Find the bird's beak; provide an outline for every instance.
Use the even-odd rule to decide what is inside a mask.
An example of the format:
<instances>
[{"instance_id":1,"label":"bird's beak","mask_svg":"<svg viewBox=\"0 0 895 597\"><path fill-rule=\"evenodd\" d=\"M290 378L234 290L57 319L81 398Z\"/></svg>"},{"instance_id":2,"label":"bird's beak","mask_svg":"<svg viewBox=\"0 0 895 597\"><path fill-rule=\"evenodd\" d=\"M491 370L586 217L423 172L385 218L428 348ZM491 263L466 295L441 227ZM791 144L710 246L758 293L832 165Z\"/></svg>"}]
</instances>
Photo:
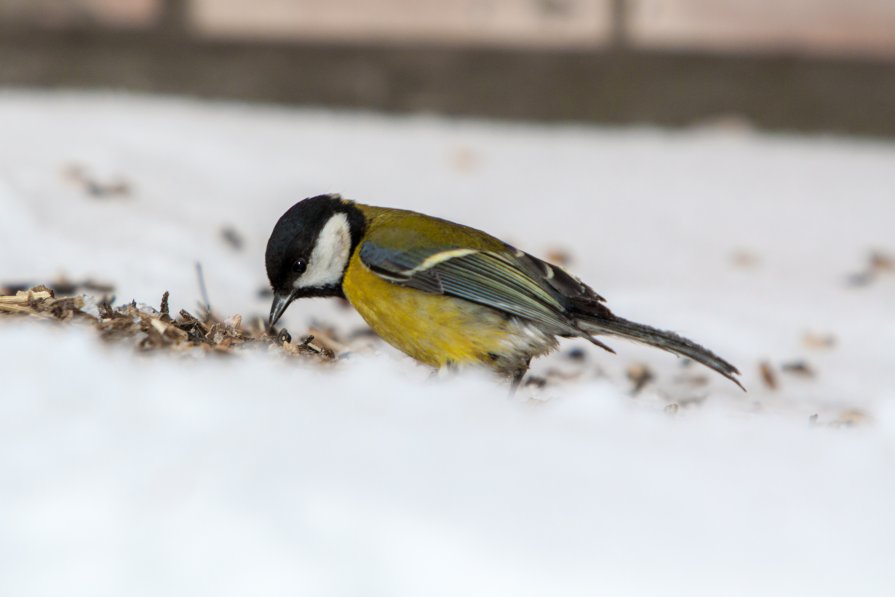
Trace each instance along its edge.
<instances>
[{"instance_id":1,"label":"bird's beak","mask_svg":"<svg viewBox=\"0 0 895 597\"><path fill-rule=\"evenodd\" d=\"M293 290L294 291L275 291L269 318L269 328L273 327L281 317L287 308L296 297L297 299L297 292Z\"/></svg>"}]
</instances>

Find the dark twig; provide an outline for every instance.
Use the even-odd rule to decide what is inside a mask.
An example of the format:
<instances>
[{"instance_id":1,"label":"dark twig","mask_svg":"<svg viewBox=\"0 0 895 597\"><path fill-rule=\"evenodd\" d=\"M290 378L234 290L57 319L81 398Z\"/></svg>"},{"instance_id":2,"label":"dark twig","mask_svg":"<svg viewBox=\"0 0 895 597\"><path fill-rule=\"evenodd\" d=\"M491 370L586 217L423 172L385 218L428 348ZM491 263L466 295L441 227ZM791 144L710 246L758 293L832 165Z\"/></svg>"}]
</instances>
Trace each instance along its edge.
<instances>
[{"instance_id":1,"label":"dark twig","mask_svg":"<svg viewBox=\"0 0 895 597\"><path fill-rule=\"evenodd\" d=\"M207 313L211 313L211 307L205 282L202 265L198 260L195 264L196 273L201 297L203 302L203 307Z\"/></svg>"}]
</instances>

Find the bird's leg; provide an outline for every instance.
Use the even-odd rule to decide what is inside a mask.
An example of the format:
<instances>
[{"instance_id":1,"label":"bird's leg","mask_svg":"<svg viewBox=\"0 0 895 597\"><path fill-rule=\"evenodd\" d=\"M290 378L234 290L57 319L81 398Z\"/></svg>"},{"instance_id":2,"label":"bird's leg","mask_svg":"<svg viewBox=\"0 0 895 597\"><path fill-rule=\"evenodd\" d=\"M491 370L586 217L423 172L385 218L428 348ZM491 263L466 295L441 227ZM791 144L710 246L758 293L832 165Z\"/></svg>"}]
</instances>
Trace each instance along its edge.
<instances>
[{"instance_id":1,"label":"bird's leg","mask_svg":"<svg viewBox=\"0 0 895 597\"><path fill-rule=\"evenodd\" d=\"M429 379L439 379L455 375L460 369L457 364L452 361L448 361L440 367L432 368Z\"/></svg>"},{"instance_id":2,"label":"bird's leg","mask_svg":"<svg viewBox=\"0 0 895 597\"><path fill-rule=\"evenodd\" d=\"M525 370L520 371L513 375L511 381L509 393L509 397L514 397L521 384L525 374Z\"/></svg>"},{"instance_id":3,"label":"bird's leg","mask_svg":"<svg viewBox=\"0 0 895 597\"><path fill-rule=\"evenodd\" d=\"M530 358L525 361L524 365L516 370L512 375L509 396L513 397L521 385L530 365Z\"/></svg>"}]
</instances>

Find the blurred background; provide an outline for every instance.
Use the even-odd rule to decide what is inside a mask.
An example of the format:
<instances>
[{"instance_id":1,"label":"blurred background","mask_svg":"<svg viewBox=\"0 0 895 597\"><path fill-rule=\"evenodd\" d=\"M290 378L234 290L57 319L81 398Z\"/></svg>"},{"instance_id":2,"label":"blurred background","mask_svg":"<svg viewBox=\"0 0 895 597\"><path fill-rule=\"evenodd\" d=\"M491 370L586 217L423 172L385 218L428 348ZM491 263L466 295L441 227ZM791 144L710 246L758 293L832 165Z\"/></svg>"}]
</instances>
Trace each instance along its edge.
<instances>
[{"instance_id":1,"label":"blurred background","mask_svg":"<svg viewBox=\"0 0 895 597\"><path fill-rule=\"evenodd\" d=\"M485 595L894 596L895 396L891 376L895 326L895 0L0 0L0 295L24 310L16 291L46 282L64 296L87 294L81 314L0 316L0 595L358 595L369 597ZM618 315L684 333L741 367L748 392L660 351L613 342L614 356L575 340L535 364L527 385L510 401L502 384L474 375L438 379L371 337L357 314L333 301L301 301L282 320L294 340L279 352L261 342L234 355L170 338L160 318L212 310L230 327L261 330L271 304L263 251L276 219L298 199L332 190L371 204L412 209L473 225L568 268L594 286ZM301 353L309 334L331 341L340 359L324 364ZM108 323L101 300L153 314L153 323L127 315ZM135 336L101 341L123 321ZM207 336L230 343L214 323Z\"/></svg>"},{"instance_id":2,"label":"blurred background","mask_svg":"<svg viewBox=\"0 0 895 597\"><path fill-rule=\"evenodd\" d=\"M895 3L886 0L425 0L0 0L0 86L107 88L294 104L352 107L393 112L426 112L531 120L682 125L706 122L784 130L832 132L874 136L895 136Z\"/></svg>"}]
</instances>

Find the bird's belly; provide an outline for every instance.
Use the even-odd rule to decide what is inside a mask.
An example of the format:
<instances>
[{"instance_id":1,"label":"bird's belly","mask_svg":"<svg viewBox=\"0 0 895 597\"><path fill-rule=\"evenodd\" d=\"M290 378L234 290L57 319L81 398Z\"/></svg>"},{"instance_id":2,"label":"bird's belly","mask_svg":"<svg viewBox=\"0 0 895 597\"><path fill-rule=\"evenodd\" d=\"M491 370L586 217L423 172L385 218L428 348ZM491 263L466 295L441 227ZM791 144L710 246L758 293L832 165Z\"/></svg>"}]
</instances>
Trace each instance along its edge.
<instances>
[{"instance_id":1,"label":"bird's belly","mask_svg":"<svg viewBox=\"0 0 895 597\"><path fill-rule=\"evenodd\" d=\"M551 351L557 345L553 336L496 310L452 297L427 293L393 284L381 279L356 260L355 256L346 272L342 287L346 297L372 329L387 342L415 359L435 367L451 365L483 364L509 375L526 368L529 358Z\"/></svg>"}]
</instances>

